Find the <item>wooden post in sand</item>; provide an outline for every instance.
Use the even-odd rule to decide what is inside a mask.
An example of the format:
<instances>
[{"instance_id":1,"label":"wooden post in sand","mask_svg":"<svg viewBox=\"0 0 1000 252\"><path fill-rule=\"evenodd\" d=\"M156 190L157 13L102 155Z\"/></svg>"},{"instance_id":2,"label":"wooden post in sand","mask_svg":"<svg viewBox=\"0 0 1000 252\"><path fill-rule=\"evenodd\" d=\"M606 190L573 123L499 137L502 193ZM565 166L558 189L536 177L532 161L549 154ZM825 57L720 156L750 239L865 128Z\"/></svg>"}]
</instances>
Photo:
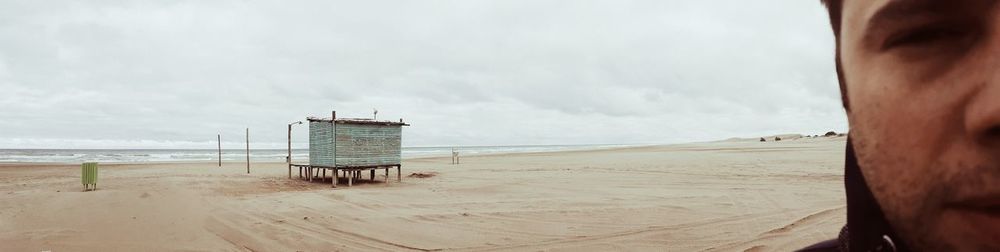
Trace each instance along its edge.
<instances>
[{"instance_id":1,"label":"wooden post in sand","mask_svg":"<svg viewBox=\"0 0 1000 252\"><path fill-rule=\"evenodd\" d=\"M247 127L246 132L246 140L247 166L247 173L250 174L250 157L249 138L249 130Z\"/></svg>"},{"instance_id":2,"label":"wooden post in sand","mask_svg":"<svg viewBox=\"0 0 1000 252\"><path fill-rule=\"evenodd\" d=\"M292 124L288 124L288 155L286 158L287 165L288 171L288 178L291 179L291 130Z\"/></svg>"},{"instance_id":3,"label":"wooden post in sand","mask_svg":"<svg viewBox=\"0 0 1000 252\"><path fill-rule=\"evenodd\" d=\"M336 133L335 129L336 125L335 123L336 119L336 111L332 109L331 114L330 126L331 130L330 132L331 140L331 147L335 149L336 143ZM333 152L333 170L332 179L331 183L333 188L337 187L339 176L339 171L336 166L336 156ZM349 187L351 183L349 179Z\"/></svg>"},{"instance_id":4,"label":"wooden post in sand","mask_svg":"<svg viewBox=\"0 0 1000 252\"><path fill-rule=\"evenodd\" d=\"M337 168L333 168L332 180L331 183L333 188L336 188L337 186L338 181L337 181L339 178L339 172Z\"/></svg>"},{"instance_id":5,"label":"wooden post in sand","mask_svg":"<svg viewBox=\"0 0 1000 252\"><path fill-rule=\"evenodd\" d=\"M217 134L218 146L218 165L220 168L222 164L221 149L221 134L219 134L218 136Z\"/></svg>"}]
</instances>

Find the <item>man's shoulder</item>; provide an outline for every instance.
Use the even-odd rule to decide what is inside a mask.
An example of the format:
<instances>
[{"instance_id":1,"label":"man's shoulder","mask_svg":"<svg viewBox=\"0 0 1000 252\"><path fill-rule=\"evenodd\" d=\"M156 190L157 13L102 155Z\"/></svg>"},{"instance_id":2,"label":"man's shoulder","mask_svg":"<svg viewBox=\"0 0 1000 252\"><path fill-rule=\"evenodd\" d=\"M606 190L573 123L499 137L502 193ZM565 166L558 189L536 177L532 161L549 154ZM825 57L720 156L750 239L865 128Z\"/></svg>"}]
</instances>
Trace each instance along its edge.
<instances>
[{"instance_id":1,"label":"man's shoulder","mask_svg":"<svg viewBox=\"0 0 1000 252\"><path fill-rule=\"evenodd\" d=\"M846 225L842 227L836 239L832 239L820 242L804 248L797 250L799 252L830 252L849 251L848 247L849 233L848 227Z\"/></svg>"},{"instance_id":2,"label":"man's shoulder","mask_svg":"<svg viewBox=\"0 0 1000 252\"><path fill-rule=\"evenodd\" d=\"M837 252L841 251L840 246L840 241L837 239L832 239L817 243L807 247L797 250L797 252Z\"/></svg>"}]
</instances>

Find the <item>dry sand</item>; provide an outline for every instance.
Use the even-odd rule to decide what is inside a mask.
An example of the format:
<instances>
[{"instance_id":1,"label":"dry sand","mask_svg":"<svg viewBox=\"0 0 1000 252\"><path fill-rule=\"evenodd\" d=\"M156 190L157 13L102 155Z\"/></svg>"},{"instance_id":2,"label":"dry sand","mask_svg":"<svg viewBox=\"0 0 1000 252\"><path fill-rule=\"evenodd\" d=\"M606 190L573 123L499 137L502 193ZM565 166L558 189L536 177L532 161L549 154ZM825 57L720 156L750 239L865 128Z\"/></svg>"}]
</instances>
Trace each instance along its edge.
<instances>
[{"instance_id":1,"label":"dry sand","mask_svg":"<svg viewBox=\"0 0 1000 252\"><path fill-rule=\"evenodd\" d=\"M435 175L427 178L404 177L402 183L364 183L332 189L329 184L288 179L284 163L255 164L248 176L242 163L229 163L220 168L213 163L185 164L102 164L98 191L82 192L79 165L0 164L0 251L361 251L453 250L470 251L744 251L787 251L836 236L845 219L842 171L844 138L803 139L767 143L736 141L605 150L462 157L461 165L450 165L448 157L404 160L403 174L420 173Z\"/></svg>"}]
</instances>

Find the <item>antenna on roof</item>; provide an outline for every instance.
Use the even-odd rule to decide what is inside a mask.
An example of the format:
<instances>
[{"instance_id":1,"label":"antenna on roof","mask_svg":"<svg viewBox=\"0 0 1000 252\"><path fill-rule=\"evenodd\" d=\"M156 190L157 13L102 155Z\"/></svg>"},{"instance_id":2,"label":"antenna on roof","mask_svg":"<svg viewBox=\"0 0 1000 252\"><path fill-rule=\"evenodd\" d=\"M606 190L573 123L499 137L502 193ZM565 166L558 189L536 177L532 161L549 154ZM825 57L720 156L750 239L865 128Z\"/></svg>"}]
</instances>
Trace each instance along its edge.
<instances>
[{"instance_id":1,"label":"antenna on roof","mask_svg":"<svg viewBox=\"0 0 1000 252\"><path fill-rule=\"evenodd\" d=\"M374 108L373 109L373 120L377 120L377 118L378 110Z\"/></svg>"}]
</instances>

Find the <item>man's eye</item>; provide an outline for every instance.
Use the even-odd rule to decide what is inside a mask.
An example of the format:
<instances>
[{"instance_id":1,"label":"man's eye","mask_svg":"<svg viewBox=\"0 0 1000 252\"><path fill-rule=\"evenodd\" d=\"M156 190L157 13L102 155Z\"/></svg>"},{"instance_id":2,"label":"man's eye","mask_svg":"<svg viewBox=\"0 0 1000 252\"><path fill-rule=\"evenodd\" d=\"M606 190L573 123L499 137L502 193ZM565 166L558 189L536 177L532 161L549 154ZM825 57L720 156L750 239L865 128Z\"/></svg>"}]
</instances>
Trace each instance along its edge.
<instances>
[{"instance_id":1,"label":"man's eye","mask_svg":"<svg viewBox=\"0 0 1000 252\"><path fill-rule=\"evenodd\" d=\"M933 45L944 42L961 40L969 34L963 30L947 28L926 28L924 29L918 29L901 33L888 38L883 45L882 49L888 49L905 46L922 46Z\"/></svg>"}]
</instances>

